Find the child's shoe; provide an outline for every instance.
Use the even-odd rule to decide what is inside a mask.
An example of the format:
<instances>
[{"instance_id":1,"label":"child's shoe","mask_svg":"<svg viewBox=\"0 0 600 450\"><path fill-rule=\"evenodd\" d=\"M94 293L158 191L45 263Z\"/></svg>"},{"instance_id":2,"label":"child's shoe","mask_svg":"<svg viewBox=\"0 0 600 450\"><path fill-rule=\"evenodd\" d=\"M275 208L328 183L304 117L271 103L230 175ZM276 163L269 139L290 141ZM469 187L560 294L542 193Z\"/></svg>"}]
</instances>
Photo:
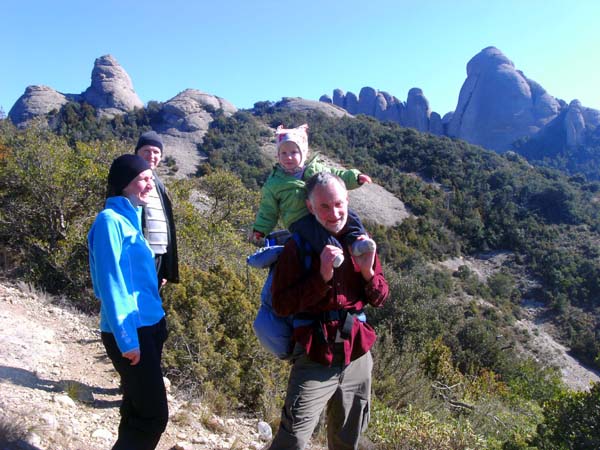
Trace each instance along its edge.
<instances>
[{"instance_id":1,"label":"child's shoe","mask_svg":"<svg viewBox=\"0 0 600 450\"><path fill-rule=\"evenodd\" d=\"M352 248L352 256L361 256L362 254L374 252L376 250L376 246L375 241L369 238L361 240L357 240L353 243Z\"/></svg>"},{"instance_id":2,"label":"child's shoe","mask_svg":"<svg viewBox=\"0 0 600 450\"><path fill-rule=\"evenodd\" d=\"M335 257L335 258L333 262L333 267L335 268L339 268L342 264L344 261L344 255L341 253Z\"/></svg>"}]
</instances>

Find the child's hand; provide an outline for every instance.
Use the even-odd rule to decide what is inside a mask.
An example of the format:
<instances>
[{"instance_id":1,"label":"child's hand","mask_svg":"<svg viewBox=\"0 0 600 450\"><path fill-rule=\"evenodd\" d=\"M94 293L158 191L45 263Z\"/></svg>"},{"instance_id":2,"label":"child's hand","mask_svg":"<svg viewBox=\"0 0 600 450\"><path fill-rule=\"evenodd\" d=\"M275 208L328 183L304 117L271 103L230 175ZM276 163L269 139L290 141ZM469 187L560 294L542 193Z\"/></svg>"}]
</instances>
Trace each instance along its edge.
<instances>
[{"instance_id":1,"label":"child's hand","mask_svg":"<svg viewBox=\"0 0 600 450\"><path fill-rule=\"evenodd\" d=\"M265 235L261 232L254 230L250 230L248 234L248 241L256 245L261 245L264 243L264 239Z\"/></svg>"},{"instance_id":2,"label":"child's hand","mask_svg":"<svg viewBox=\"0 0 600 450\"><path fill-rule=\"evenodd\" d=\"M372 183L372 180L368 175L364 174L360 174L357 179L359 184L360 185Z\"/></svg>"}]
</instances>

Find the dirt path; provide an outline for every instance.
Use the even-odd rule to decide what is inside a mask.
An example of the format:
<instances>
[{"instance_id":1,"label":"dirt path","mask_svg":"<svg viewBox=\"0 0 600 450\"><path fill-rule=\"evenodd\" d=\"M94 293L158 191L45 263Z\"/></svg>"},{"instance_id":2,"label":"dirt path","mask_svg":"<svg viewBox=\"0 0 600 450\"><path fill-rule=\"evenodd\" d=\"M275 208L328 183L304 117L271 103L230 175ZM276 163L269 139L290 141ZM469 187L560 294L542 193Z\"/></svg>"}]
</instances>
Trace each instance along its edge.
<instances>
[{"instance_id":1,"label":"dirt path","mask_svg":"<svg viewBox=\"0 0 600 450\"><path fill-rule=\"evenodd\" d=\"M25 285L14 285L0 281L0 448L50 449L55 450L106 450L114 442L119 419L118 407L120 403L117 376L101 344L96 320L53 303L51 298L32 291ZM227 419L214 416L200 404L181 399L174 394L169 396L170 418L168 427L157 449L260 449L266 444L260 441L256 428L258 419L236 417ZM14 441L19 438L20 446L7 446L7 442Z\"/></svg>"}]
</instances>

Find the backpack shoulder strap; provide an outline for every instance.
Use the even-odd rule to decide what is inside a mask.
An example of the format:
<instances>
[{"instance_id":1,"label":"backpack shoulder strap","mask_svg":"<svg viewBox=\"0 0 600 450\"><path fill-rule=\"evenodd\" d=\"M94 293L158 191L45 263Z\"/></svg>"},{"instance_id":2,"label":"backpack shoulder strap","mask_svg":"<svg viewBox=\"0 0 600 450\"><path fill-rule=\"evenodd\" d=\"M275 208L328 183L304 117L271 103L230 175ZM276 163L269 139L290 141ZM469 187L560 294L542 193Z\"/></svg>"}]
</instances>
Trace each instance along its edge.
<instances>
[{"instance_id":1,"label":"backpack shoulder strap","mask_svg":"<svg viewBox=\"0 0 600 450\"><path fill-rule=\"evenodd\" d=\"M299 252L300 258L303 263L304 269L307 270L311 267L312 261L311 252L312 254L312 249L309 243L303 239L297 232L293 232L292 236L295 242Z\"/></svg>"}]
</instances>

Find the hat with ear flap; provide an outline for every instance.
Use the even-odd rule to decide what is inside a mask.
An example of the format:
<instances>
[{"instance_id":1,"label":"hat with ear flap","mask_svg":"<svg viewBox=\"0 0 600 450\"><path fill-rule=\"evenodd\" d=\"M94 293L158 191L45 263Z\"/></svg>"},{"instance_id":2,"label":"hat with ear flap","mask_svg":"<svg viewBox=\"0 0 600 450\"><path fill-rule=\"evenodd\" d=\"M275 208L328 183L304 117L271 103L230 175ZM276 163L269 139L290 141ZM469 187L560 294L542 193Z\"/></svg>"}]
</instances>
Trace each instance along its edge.
<instances>
[{"instance_id":1,"label":"hat with ear flap","mask_svg":"<svg viewBox=\"0 0 600 450\"><path fill-rule=\"evenodd\" d=\"M285 142L292 142L296 144L300 150L303 156L303 161L305 160L308 154L308 138L307 131L309 127L306 123L298 127L289 129L283 128L283 125L278 126L275 133L276 138L277 150L278 152L281 145Z\"/></svg>"}]
</instances>

